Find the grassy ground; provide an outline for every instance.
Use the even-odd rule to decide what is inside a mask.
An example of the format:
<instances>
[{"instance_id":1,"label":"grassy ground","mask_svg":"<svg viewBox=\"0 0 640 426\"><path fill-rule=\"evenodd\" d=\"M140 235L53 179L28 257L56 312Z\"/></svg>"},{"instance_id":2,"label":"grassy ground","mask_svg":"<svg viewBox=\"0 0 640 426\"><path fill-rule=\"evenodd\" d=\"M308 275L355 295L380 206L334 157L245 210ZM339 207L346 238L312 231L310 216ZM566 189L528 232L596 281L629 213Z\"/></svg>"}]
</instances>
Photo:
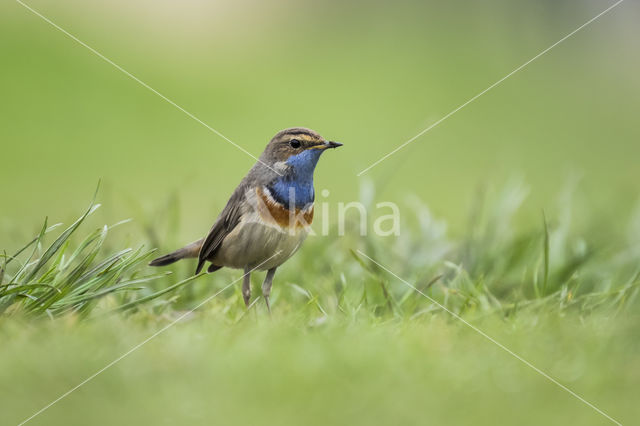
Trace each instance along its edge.
<instances>
[{"instance_id":1,"label":"grassy ground","mask_svg":"<svg viewBox=\"0 0 640 426\"><path fill-rule=\"evenodd\" d=\"M331 318L313 326L302 326L303 306L289 314L277 309L273 318L252 314L238 325L221 320L225 303L213 303L189 321L174 326L36 418L30 424L176 424L364 424L568 424L607 425L611 422L475 333L439 314L417 320L374 324L368 321ZM515 320L486 319L475 324L622 423L633 424L639 413L635 398L640 370L638 316L613 321L607 316L544 316L525 316ZM167 320L158 319L144 326L128 321L114 320L94 325L59 323L36 327L19 323L2 326L2 424L16 424L147 337Z\"/></svg>"},{"instance_id":2,"label":"grassy ground","mask_svg":"<svg viewBox=\"0 0 640 426\"><path fill-rule=\"evenodd\" d=\"M640 372L637 293L640 285L637 248L622 235L608 234L606 247L592 224L582 234L570 216L547 218L531 229L511 225L521 193L509 187L484 204L491 207L475 211L466 239L452 239L425 206L414 205L414 219L402 220L403 236L392 239L348 233L346 237L311 237L301 252L280 269L273 294L274 315L269 317L259 296L258 276L254 281L255 303L247 313L238 287L238 271L222 271L186 282L193 264L176 265L168 277L139 263L144 251L129 253L111 249L104 231L88 235L107 242L96 250L73 233L65 243L52 236L35 245L33 261L24 262L28 249L7 267L0 299L6 311L0 330L6 344L2 352L2 424L21 421L131 349L137 349L36 418L32 424L193 423L326 424L330 423L477 424L514 423L525 424L612 423L606 418L453 316L453 312L625 425L639 415L633 399ZM52 245L75 255L56 253L36 272ZM93 219L89 214L76 232L86 229ZM503 206L514 204L511 217ZM66 236L60 227L49 233ZM139 349L137 345L159 332Z\"/></svg>"}]
</instances>

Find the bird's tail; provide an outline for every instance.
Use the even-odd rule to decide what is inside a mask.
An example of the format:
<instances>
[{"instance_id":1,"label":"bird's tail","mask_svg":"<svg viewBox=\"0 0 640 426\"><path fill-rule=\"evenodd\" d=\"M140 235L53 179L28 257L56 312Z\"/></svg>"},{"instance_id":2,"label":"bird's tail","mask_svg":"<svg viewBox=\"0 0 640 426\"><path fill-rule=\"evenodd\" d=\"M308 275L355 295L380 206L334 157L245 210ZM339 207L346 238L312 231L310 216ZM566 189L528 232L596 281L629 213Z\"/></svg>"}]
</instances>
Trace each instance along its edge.
<instances>
[{"instance_id":1,"label":"bird's tail","mask_svg":"<svg viewBox=\"0 0 640 426\"><path fill-rule=\"evenodd\" d=\"M162 266L166 265L171 264L179 260L186 258L197 258L204 239L201 239L186 246L166 255L157 258L153 260L148 264L151 266Z\"/></svg>"}]
</instances>

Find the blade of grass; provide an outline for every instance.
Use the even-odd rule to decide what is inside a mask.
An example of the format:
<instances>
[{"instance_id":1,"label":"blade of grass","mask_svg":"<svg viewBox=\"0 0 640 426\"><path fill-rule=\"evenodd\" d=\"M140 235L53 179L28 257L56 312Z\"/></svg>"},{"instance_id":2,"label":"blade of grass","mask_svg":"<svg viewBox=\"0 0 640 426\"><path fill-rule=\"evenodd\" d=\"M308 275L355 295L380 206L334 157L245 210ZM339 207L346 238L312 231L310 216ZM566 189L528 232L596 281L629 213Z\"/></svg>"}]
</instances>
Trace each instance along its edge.
<instances>
[{"instance_id":1,"label":"blade of grass","mask_svg":"<svg viewBox=\"0 0 640 426\"><path fill-rule=\"evenodd\" d=\"M550 252L549 245L550 247L549 240L549 234L548 225L545 212L542 212L543 217L544 233L543 249L544 255L544 261L543 265L544 271L543 279L542 294L546 295L549 277L549 250Z\"/></svg>"},{"instance_id":2,"label":"blade of grass","mask_svg":"<svg viewBox=\"0 0 640 426\"><path fill-rule=\"evenodd\" d=\"M115 285L103 288L95 292L82 294L70 297L65 300L65 304L74 304L102 297L117 290L122 290L137 284L148 282L171 275L171 272L166 272L164 273L151 275L134 279L122 281ZM140 289L141 287L136 287Z\"/></svg>"},{"instance_id":3,"label":"blade of grass","mask_svg":"<svg viewBox=\"0 0 640 426\"><path fill-rule=\"evenodd\" d=\"M57 288L49 284L36 283L34 284L29 284L21 285L12 288L4 292L4 295L7 295L22 292L28 293L30 289L39 288L47 288L56 291L61 292Z\"/></svg>"},{"instance_id":4,"label":"blade of grass","mask_svg":"<svg viewBox=\"0 0 640 426\"><path fill-rule=\"evenodd\" d=\"M7 259L6 264L10 263L13 259L17 258L21 253L33 244L37 242L41 239L41 235L39 235L34 238L28 243L20 249L12 256L11 256ZM62 223L58 223L51 226L45 230L45 234L50 232L58 227L62 225Z\"/></svg>"},{"instance_id":5,"label":"blade of grass","mask_svg":"<svg viewBox=\"0 0 640 426\"><path fill-rule=\"evenodd\" d=\"M42 228L38 236L35 240L35 245L31 253L22 266L15 274L11 282L17 282L20 278L23 273L26 273L27 269L30 265L30 262L37 250L39 244L45 234L46 228L47 230L47 225L48 217L46 217ZM24 281L29 281L28 279Z\"/></svg>"},{"instance_id":6,"label":"blade of grass","mask_svg":"<svg viewBox=\"0 0 640 426\"><path fill-rule=\"evenodd\" d=\"M197 275L192 276L164 289L147 296L137 299L131 302L125 304L107 313L108 314L114 312L127 310L154 299L158 298L158 297L173 291L207 274L204 272Z\"/></svg>"},{"instance_id":7,"label":"blade of grass","mask_svg":"<svg viewBox=\"0 0 640 426\"><path fill-rule=\"evenodd\" d=\"M92 203L85 213L60 235L48 248L37 263L30 272L25 279L25 281L29 282L36 276L38 272L49 260L80 225L86 218L88 216L100 207L100 205Z\"/></svg>"}]
</instances>

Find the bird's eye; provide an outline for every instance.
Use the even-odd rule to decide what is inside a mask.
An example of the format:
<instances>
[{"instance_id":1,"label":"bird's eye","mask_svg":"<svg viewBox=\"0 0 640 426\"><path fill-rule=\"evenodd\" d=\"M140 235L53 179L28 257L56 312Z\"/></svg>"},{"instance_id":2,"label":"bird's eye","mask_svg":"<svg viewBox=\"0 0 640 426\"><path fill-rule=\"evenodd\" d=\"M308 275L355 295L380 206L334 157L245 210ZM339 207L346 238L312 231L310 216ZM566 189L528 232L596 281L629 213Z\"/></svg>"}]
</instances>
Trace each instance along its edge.
<instances>
[{"instance_id":1,"label":"bird's eye","mask_svg":"<svg viewBox=\"0 0 640 426\"><path fill-rule=\"evenodd\" d=\"M299 140L295 139L291 139L289 142L290 146L293 148L299 148L301 146L301 142Z\"/></svg>"}]
</instances>

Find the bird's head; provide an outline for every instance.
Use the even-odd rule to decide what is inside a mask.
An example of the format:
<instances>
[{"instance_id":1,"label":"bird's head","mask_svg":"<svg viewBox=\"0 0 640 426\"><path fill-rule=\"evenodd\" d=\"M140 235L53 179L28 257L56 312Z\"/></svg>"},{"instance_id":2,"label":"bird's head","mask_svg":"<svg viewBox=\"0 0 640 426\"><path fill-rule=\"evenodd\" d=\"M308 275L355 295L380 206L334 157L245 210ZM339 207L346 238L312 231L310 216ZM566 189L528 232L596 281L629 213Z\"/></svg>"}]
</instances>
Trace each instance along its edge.
<instances>
[{"instance_id":1,"label":"bird's head","mask_svg":"<svg viewBox=\"0 0 640 426\"><path fill-rule=\"evenodd\" d=\"M307 174L312 174L319 159L322 153L328 149L335 148L343 145L340 143L326 140L316 132L306 128L296 127L283 130L277 133L268 144L260 159L262 161L271 166L280 173L285 174L294 174L299 176Z\"/></svg>"}]
</instances>

